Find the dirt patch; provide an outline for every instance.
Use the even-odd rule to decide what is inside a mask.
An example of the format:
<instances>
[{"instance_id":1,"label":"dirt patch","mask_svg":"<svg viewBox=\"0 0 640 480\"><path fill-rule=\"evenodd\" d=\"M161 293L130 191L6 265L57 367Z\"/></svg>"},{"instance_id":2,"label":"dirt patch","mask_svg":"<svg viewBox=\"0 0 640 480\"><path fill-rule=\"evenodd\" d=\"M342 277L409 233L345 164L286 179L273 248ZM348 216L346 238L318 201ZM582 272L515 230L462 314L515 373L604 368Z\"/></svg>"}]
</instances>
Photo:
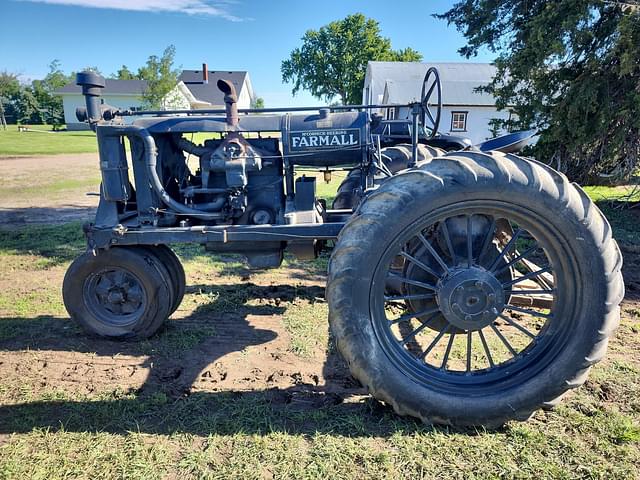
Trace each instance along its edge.
<instances>
[{"instance_id":1,"label":"dirt patch","mask_svg":"<svg viewBox=\"0 0 640 480\"><path fill-rule=\"evenodd\" d=\"M299 299L291 292L308 290L314 295L323 294L320 286L260 285L256 283L253 289L254 294L269 293L265 303L255 302L231 312L208 313L206 308L180 309L157 336L145 342L116 342L88 337L64 317L43 317L24 320L22 332L10 339L0 342L0 376L7 385L29 385L33 395L62 390L68 394L102 394L118 390L150 396L160 393L176 398L196 393L232 391L236 392L267 391L275 403L293 403L302 408L311 408L327 402L337 403L349 397L366 393L350 375L345 364L332 349L321 348L308 358L300 358L291 351L290 335L283 323L282 315L268 313L284 309L287 303ZM318 317L319 328L327 328L326 319Z\"/></svg>"},{"instance_id":2,"label":"dirt patch","mask_svg":"<svg viewBox=\"0 0 640 480\"><path fill-rule=\"evenodd\" d=\"M99 192L99 163L97 154L74 154L70 155L59 155L0 159L0 178L4 179L0 191L0 225L15 225L41 223L55 224L88 219L94 214L98 203L98 197L86 194Z\"/></svg>"}]
</instances>

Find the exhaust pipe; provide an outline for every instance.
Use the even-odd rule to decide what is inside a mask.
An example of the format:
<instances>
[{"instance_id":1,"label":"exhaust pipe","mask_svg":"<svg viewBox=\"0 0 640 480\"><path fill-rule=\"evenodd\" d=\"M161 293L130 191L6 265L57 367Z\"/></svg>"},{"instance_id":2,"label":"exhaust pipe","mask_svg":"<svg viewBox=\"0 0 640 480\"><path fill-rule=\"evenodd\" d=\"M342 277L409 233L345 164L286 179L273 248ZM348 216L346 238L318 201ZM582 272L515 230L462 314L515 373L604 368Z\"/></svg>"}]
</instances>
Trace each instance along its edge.
<instances>
[{"instance_id":1,"label":"exhaust pipe","mask_svg":"<svg viewBox=\"0 0 640 480\"><path fill-rule=\"evenodd\" d=\"M231 126L237 126L239 121L238 114L237 100L238 100L236 91L234 86L231 82L221 79L217 81L217 86L221 92L225 93L224 102L225 102L226 118L227 124Z\"/></svg>"}]
</instances>

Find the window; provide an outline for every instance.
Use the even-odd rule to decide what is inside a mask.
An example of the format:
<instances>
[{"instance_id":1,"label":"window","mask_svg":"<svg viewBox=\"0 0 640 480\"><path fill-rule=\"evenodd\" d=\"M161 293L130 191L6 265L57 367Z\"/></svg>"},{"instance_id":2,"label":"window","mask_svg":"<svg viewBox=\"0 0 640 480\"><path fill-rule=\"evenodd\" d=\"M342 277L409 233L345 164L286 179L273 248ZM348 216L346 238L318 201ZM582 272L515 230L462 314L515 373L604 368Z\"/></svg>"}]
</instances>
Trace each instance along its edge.
<instances>
[{"instance_id":1,"label":"window","mask_svg":"<svg viewBox=\"0 0 640 480\"><path fill-rule=\"evenodd\" d=\"M365 104L367 104L367 105L371 104L370 91L370 87L367 86L366 88L365 95Z\"/></svg>"},{"instance_id":2,"label":"window","mask_svg":"<svg viewBox=\"0 0 640 480\"><path fill-rule=\"evenodd\" d=\"M389 120L395 120L396 116L396 109L394 108L388 108L386 112L386 119Z\"/></svg>"},{"instance_id":3,"label":"window","mask_svg":"<svg viewBox=\"0 0 640 480\"><path fill-rule=\"evenodd\" d=\"M451 125L451 131L467 131L467 118L468 112L452 112Z\"/></svg>"}]
</instances>

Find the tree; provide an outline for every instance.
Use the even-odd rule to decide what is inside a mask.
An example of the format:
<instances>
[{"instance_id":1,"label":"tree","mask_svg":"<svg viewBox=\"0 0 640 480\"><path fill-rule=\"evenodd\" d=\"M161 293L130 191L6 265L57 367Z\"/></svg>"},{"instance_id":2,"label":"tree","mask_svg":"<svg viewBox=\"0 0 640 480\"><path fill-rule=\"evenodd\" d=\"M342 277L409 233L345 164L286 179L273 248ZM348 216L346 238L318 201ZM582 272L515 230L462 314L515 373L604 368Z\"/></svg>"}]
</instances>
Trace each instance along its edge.
<instances>
[{"instance_id":1,"label":"tree","mask_svg":"<svg viewBox=\"0 0 640 480\"><path fill-rule=\"evenodd\" d=\"M392 49L390 40L381 36L378 22L359 13L346 17L341 20L332 22L318 30L308 30L302 38L302 46L292 51L289 58L281 63L282 81L294 83L292 91L294 95L301 89L307 90L315 97L330 102L332 98L339 97L343 105L361 103L367 61L421 61L422 55L411 48L396 51Z\"/></svg>"},{"instance_id":2,"label":"tree","mask_svg":"<svg viewBox=\"0 0 640 480\"><path fill-rule=\"evenodd\" d=\"M137 78L137 77L134 73L130 71L126 65L122 65L122 67L117 71L115 75L112 75L113 78L121 80L132 80Z\"/></svg>"},{"instance_id":3,"label":"tree","mask_svg":"<svg viewBox=\"0 0 640 480\"><path fill-rule=\"evenodd\" d=\"M34 80L31 85L29 94L23 92L23 96L22 101L28 105L25 108L32 120L36 120L39 123L50 123L56 128L64 123L64 119L62 98L54 92L68 83L73 80L73 77L64 73L58 60L53 60L49 66L49 73L41 80ZM35 109L38 113L31 112L31 109Z\"/></svg>"},{"instance_id":4,"label":"tree","mask_svg":"<svg viewBox=\"0 0 640 480\"><path fill-rule=\"evenodd\" d=\"M261 97L257 97L255 100L253 106L251 107L257 109L261 109L265 108L265 106L264 99Z\"/></svg>"},{"instance_id":5,"label":"tree","mask_svg":"<svg viewBox=\"0 0 640 480\"><path fill-rule=\"evenodd\" d=\"M0 71L0 126L6 129L6 122L7 124L6 116L12 115L13 111L13 107L21 88L17 74L11 73L7 71Z\"/></svg>"},{"instance_id":6,"label":"tree","mask_svg":"<svg viewBox=\"0 0 640 480\"><path fill-rule=\"evenodd\" d=\"M147 61L145 66L140 68L136 77L147 81L147 88L143 94L143 103L146 108L156 109L161 107L163 98L176 86L179 73L179 70L174 69L173 66L175 55L175 47L171 45L164 50L160 58L154 55L150 56Z\"/></svg>"},{"instance_id":7,"label":"tree","mask_svg":"<svg viewBox=\"0 0 640 480\"><path fill-rule=\"evenodd\" d=\"M503 109L509 106L516 114L506 125L517 128L536 127L540 132L540 138L534 150L536 157L549 161L577 181L590 182L604 174L626 176L637 169L640 147L640 9L624 8L620 3L595 0L507 0L502 2L479 0L461 0L443 15L435 15L455 25L464 35L467 43L459 52L468 58L485 48L496 55L497 75L485 90L496 96L496 105Z\"/></svg>"}]
</instances>

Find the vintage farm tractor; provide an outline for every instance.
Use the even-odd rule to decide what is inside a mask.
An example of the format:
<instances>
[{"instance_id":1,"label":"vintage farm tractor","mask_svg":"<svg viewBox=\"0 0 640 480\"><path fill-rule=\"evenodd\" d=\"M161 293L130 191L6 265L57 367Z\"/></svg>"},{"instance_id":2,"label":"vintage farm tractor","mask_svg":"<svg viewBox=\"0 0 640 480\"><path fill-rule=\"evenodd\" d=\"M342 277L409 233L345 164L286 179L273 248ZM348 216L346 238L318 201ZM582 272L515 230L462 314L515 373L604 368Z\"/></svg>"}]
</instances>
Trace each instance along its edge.
<instances>
[{"instance_id":1,"label":"vintage farm tractor","mask_svg":"<svg viewBox=\"0 0 640 480\"><path fill-rule=\"evenodd\" d=\"M623 296L622 258L606 218L582 190L557 171L538 161L500 152L501 141L493 141L491 152L472 147L449 152L429 145L444 145L437 131L442 103L439 76L432 68L425 79L422 100L408 105L412 142L380 149L379 137L371 133L380 119L371 110L398 106L382 105L238 110L234 85L222 80L217 83L224 96L226 110L121 111L100 103L104 78L87 71L77 76L87 103L78 113L97 133L102 179L100 200L95 221L84 226L88 250L73 262L64 278L63 295L68 314L91 333L110 338L137 339L151 337L180 304L185 290L185 272L169 244L199 243L208 251L242 253L253 268L279 267L285 250L300 258L314 258L323 248L332 247L326 290L332 334L353 375L379 400L392 406L396 412L434 423L497 426L511 419L526 420L536 409L554 406L565 392L584 383L591 366L602 358L619 318L619 304ZM349 170L331 207L316 197L316 177L299 173L313 169L326 172ZM200 145L190 140L196 131L208 138ZM140 116L130 125L121 122L124 116Z\"/></svg>"}]
</instances>

